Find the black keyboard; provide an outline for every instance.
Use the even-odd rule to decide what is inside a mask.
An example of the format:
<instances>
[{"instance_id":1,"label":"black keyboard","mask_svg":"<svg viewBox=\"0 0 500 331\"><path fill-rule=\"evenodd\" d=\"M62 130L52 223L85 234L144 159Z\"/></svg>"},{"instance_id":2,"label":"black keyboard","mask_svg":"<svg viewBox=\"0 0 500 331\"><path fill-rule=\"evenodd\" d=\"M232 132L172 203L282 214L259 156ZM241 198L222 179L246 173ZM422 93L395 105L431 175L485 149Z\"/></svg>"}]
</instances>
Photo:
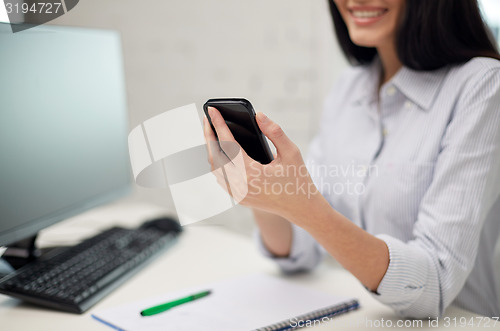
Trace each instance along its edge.
<instances>
[{"instance_id":1,"label":"black keyboard","mask_svg":"<svg viewBox=\"0 0 500 331\"><path fill-rule=\"evenodd\" d=\"M37 304L73 313L83 313L140 269L139 267L156 254L170 246L175 242L179 231L167 231L153 227L143 227L135 229L129 229L114 227L74 246L42 257L0 280L0 293L4 294Z\"/></svg>"}]
</instances>

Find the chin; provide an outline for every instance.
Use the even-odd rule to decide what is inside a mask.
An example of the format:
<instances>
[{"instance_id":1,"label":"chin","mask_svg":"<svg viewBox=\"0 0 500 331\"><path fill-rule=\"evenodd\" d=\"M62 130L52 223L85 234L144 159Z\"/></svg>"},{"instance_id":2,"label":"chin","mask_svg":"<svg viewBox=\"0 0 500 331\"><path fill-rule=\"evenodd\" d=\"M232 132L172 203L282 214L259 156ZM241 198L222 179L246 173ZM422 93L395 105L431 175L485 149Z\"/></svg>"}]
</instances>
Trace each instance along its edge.
<instances>
[{"instance_id":1,"label":"chin","mask_svg":"<svg viewBox=\"0 0 500 331\"><path fill-rule=\"evenodd\" d=\"M354 44L358 46L365 47L376 47L380 42L378 38L374 36L367 36L369 35L363 36L357 36L353 35L355 36L351 36L351 39Z\"/></svg>"}]
</instances>

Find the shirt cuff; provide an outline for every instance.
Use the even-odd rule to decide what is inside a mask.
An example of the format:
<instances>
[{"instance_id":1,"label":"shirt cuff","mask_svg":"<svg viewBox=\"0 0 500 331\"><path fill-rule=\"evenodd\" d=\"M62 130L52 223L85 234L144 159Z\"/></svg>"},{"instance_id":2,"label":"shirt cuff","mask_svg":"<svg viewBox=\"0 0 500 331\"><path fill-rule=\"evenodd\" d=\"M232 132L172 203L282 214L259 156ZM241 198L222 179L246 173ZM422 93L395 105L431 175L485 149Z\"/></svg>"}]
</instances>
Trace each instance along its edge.
<instances>
[{"instance_id":1,"label":"shirt cuff","mask_svg":"<svg viewBox=\"0 0 500 331\"><path fill-rule=\"evenodd\" d=\"M404 312L419 300L419 298L426 289L430 265L429 259L421 248L405 243L393 237L386 235L377 235L377 237L385 242L389 250L390 260L389 266L376 292L371 292L374 298L383 303L389 306L402 315L408 315ZM439 292L433 293L435 297L439 298Z\"/></svg>"},{"instance_id":2,"label":"shirt cuff","mask_svg":"<svg viewBox=\"0 0 500 331\"><path fill-rule=\"evenodd\" d=\"M265 256L276 262L282 271L286 273L292 273L302 271L306 271L314 269L319 263L323 257L323 253L319 245L309 233L301 228L294 225L292 225L292 244L290 253L288 257L276 257L267 249L262 240L259 229L254 232L255 238L260 251Z\"/></svg>"}]
</instances>

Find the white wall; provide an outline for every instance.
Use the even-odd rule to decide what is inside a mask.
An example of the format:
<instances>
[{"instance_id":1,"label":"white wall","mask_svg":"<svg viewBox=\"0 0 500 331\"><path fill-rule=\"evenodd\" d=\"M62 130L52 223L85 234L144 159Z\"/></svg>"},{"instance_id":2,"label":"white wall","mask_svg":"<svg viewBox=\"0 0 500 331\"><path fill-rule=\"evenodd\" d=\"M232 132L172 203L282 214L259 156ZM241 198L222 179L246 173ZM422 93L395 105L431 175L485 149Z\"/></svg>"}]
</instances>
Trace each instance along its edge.
<instances>
[{"instance_id":1,"label":"white wall","mask_svg":"<svg viewBox=\"0 0 500 331\"><path fill-rule=\"evenodd\" d=\"M479 2L481 6L484 17L486 21L490 27L497 42L500 47L500 1L496 0L480 0Z\"/></svg>"},{"instance_id":2,"label":"white wall","mask_svg":"<svg viewBox=\"0 0 500 331\"><path fill-rule=\"evenodd\" d=\"M73 10L51 23L64 25L112 29L121 31L122 37L131 128L148 118L171 108L194 102L200 107L210 97L244 97L249 99L257 110L263 111L282 126L287 134L306 152L308 144L315 132L324 97L336 76L346 65L335 42L326 0L256 0L248 1L220 0L82 0ZM208 223L224 223L235 229L248 233L252 225L250 213L241 206L211 219ZM134 197L174 208L168 190L154 190L138 188Z\"/></svg>"}]
</instances>

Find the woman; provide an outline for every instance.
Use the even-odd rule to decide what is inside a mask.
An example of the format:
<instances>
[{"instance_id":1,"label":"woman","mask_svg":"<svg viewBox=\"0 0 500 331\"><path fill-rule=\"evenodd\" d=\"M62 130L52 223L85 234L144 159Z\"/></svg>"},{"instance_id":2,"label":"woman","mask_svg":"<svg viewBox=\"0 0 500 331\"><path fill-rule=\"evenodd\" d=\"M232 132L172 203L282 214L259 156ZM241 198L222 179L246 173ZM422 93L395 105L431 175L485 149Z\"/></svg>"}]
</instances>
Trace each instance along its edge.
<instances>
[{"instance_id":1,"label":"woman","mask_svg":"<svg viewBox=\"0 0 500 331\"><path fill-rule=\"evenodd\" d=\"M258 125L278 150L275 160L267 165L257 164L244 153L245 167L235 164L225 169L232 195L244 197L242 204L253 208L264 252L278 263L285 272L311 269L320 261L323 249L345 267L380 301L390 306L401 316L420 318L440 316L450 304L487 316L499 316L500 311L494 285L493 254L500 227L500 58L482 21L476 0L334 0L330 5L338 39L347 57L355 66L342 75L327 100L319 134L312 143L307 162L309 173L301 170L305 164L298 149L276 124L261 113L257 114ZM224 141L236 142L217 110L212 108L209 113L219 138ZM226 157L223 151L208 145L212 166ZM209 126L205 125L206 140L213 143L216 138Z\"/></svg>"}]
</instances>

